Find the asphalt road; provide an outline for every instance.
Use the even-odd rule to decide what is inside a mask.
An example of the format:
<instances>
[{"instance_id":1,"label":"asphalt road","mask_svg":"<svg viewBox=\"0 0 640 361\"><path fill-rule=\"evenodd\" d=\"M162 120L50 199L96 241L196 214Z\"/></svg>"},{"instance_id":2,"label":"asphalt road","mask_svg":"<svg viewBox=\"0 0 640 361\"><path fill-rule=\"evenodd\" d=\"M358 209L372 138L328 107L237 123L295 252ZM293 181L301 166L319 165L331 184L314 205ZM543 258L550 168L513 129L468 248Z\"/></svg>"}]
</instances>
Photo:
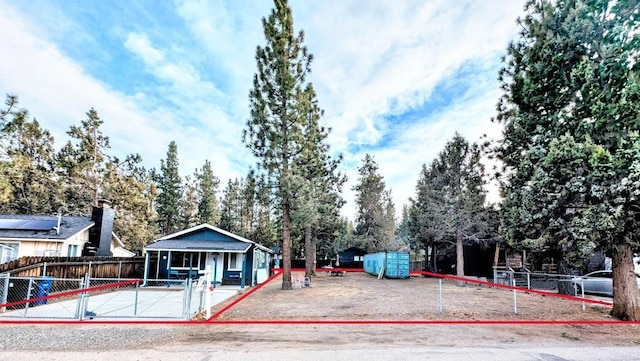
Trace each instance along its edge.
<instances>
[{"instance_id":1,"label":"asphalt road","mask_svg":"<svg viewBox=\"0 0 640 361\"><path fill-rule=\"evenodd\" d=\"M55 360L91 360L102 361L125 360L188 360L210 361L219 360L250 361L256 360L269 361L294 360L299 361L323 360L340 361L365 360L369 361L386 360L471 360L475 361L492 360L508 360L512 361L545 360L550 361L573 360L587 361L596 360L640 360L640 347L592 347L588 346L574 347L546 347L542 345L538 347L520 347L512 345L505 347L419 347L415 346L382 348L357 348L341 347L337 349L315 349L311 347L298 348L294 347L262 349L258 347L254 349L229 349L221 350L205 344L201 345L190 344L165 346L149 349L102 351L56 352L46 351L29 352L21 351L5 351L0 354L0 360L32 359Z\"/></svg>"}]
</instances>

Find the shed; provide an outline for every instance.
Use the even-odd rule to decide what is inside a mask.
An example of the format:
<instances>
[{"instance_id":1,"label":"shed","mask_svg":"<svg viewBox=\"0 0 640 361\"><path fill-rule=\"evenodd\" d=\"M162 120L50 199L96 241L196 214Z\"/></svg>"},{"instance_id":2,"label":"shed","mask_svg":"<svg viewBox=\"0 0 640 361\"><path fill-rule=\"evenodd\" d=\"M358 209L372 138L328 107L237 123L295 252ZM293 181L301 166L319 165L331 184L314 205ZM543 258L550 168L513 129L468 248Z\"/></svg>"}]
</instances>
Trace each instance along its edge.
<instances>
[{"instance_id":1,"label":"shed","mask_svg":"<svg viewBox=\"0 0 640 361\"><path fill-rule=\"evenodd\" d=\"M344 268L363 268L364 257L367 253L366 250L356 247L351 247L344 250L340 253L339 262L340 266Z\"/></svg>"}]
</instances>

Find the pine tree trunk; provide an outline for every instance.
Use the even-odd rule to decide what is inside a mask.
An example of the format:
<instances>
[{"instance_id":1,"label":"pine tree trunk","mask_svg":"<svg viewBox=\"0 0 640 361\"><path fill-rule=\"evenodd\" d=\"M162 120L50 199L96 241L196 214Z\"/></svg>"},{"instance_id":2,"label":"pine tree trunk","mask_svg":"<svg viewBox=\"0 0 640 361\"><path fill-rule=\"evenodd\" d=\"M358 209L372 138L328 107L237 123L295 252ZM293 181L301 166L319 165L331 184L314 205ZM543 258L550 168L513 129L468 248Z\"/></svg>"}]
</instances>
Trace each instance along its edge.
<instances>
[{"instance_id":1,"label":"pine tree trunk","mask_svg":"<svg viewBox=\"0 0 640 361\"><path fill-rule=\"evenodd\" d=\"M463 240L461 235L457 233L456 242L456 274L459 278L464 276L464 265L463 244ZM457 286L464 286L465 282L459 281Z\"/></svg>"},{"instance_id":2,"label":"pine tree trunk","mask_svg":"<svg viewBox=\"0 0 640 361\"><path fill-rule=\"evenodd\" d=\"M314 276L316 276L317 261L317 241L315 237L313 237L312 240L312 261L313 261L311 274Z\"/></svg>"},{"instance_id":3,"label":"pine tree trunk","mask_svg":"<svg viewBox=\"0 0 640 361\"><path fill-rule=\"evenodd\" d=\"M430 272L438 273L437 262L437 249L435 245L435 242L431 242L430 249L431 247L431 252L429 262L429 268L426 270Z\"/></svg>"},{"instance_id":4,"label":"pine tree trunk","mask_svg":"<svg viewBox=\"0 0 640 361\"><path fill-rule=\"evenodd\" d=\"M613 284L614 294L612 316L621 320L632 321L636 321L640 320L640 299L637 281L634 271L633 258L633 252L629 246L625 246L614 251L612 259L613 279Z\"/></svg>"},{"instance_id":5,"label":"pine tree trunk","mask_svg":"<svg viewBox=\"0 0 640 361\"><path fill-rule=\"evenodd\" d=\"M305 228L305 277L311 278L313 270L313 262L314 264L312 245L311 228L308 224Z\"/></svg>"},{"instance_id":6,"label":"pine tree trunk","mask_svg":"<svg viewBox=\"0 0 640 361\"><path fill-rule=\"evenodd\" d=\"M291 223L290 216L290 206L288 200L283 200L283 215L282 236L283 240L282 247L282 257L283 269L282 290L292 290L291 265L291 246L290 227Z\"/></svg>"}]
</instances>

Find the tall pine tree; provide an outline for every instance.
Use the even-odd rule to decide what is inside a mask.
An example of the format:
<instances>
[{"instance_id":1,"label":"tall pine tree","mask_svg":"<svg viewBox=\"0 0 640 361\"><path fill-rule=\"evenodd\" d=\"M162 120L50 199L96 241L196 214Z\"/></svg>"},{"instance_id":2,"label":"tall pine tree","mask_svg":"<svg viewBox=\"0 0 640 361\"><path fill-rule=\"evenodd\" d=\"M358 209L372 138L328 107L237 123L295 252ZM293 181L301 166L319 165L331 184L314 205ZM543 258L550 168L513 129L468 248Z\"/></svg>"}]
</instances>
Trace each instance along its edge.
<instances>
[{"instance_id":1,"label":"tall pine tree","mask_svg":"<svg viewBox=\"0 0 640 361\"><path fill-rule=\"evenodd\" d=\"M25 110L12 110L17 104L17 97L8 97L6 104L8 108L0 113L0 139L0 212L23 214L49 214L57 212L61 204L61 192L59 184L52 175L55 168L54 139L48 130L42 128L37 120L29 120L29 113Z\"/></svg>"},{"instance_id":2,"label":"tall pine tree","mask_svg":"<svg viewBox=\"0 0 640 361\"><path fill-rule=\"evenodd\" d=\"M455 245L456 263L456 274L464 277L464 246L476 243L486 244L495 240L495 222L492 222L491 212L485 208L484 168L480 162L480 152L477 144L469 144L460 134L455 134L428 168L423 166L416 188L416 196L412 203L410 229L413 237L432 247L431 255L435 255L435 244ZM432 257L430 267L434 267L435 263Z\"/></svg>"},{"instance_id":3,"label":"tall pine tree","mask_svg":"<svg viewBox=\"0 0 640 361\"><path fill-rule=\"evenodd\" d=\"M292 205L292 215L293 223L298 225L297 230L301 232L304 240L305 270L305 276L310 278L315 273L318 236L322 233L327 233L328 226L337 222L343 201L340 195L341 188L346 179L337 169L341 160L341 156L335 159L329 155L329 146L325 143L331 129L320 126L319 122L323 112L319 107L313 87L309 84L301 95L300 104L303 114L306 114L306 123L304 127L304 138L306 142L299 157L296 157L294 171L298 179L299 186L295 193L295 200Z\"/></svg>"},{"instance_id":4,"label":"tall pine tree","mask_svg":"<svg viewBox=\"0 0 640 361\"><path fill-rule=\"evenodd\" d=\"M115 214L114 230L130 251L142 251L143 247L154 239L157 233L156 215L152 206L156 196L150 174L144 167L140 166L142 160L139 155L130 155L123 161L113 158L106 164L103 180L103 197L111 202L111 206L114 210Z\"/></svg>"},{"instance_id":5,"label":"tall pine tree","mask_svg":"<svg viewBox=\"0 0 640 361\"><path fill-rule=\"evenodd\" d=\"M98 206L98 199L102 197L102 179L106 162L109 158L106 152L110 147L108 137L102 133L101 127L104 122L99 116L96 110L92 108L86 113L87 117L79 126L72 125L67 133L72 138L60 150L57 163L60 177L63 182L64 194L64 206L68 213L77 214L86 214L90 212L92 206Z\"/></svg>"},{"instance_id":6,"label":"tall pine tree","mask_svg":"<svg viewBox=\"0 0 640 361\"><path fill-rule=\"evenodd\" d=\"M393 203L391 199L391 191L386 189L386 185L383 178L378 172L378 165L370 154L366 154L361 166L358 169L359 177L358 182L353 189L356 193L356 204L357 208L356 225L356 234L363 237L368 252L387 251L394 250L397 246L396 242L395 213Z\"/></svg>"},{"instance_id":7,"label":"tall pine tree","mask_svg":"<svg viewBox=\"0 0 640 361\"><path fill-rule=\"evenodd\" d=\"M266 42L264 47L258 46L256 52L257 72L253 80L253 88L249 93L251 115L243 135L243 141L259 160L260 167L266 171L276 188L275 194L282 217L283 289L291 289L291 209L294 190L299 186L293 169L295 157L301 153L305 143L304 128L306 117L301 108L300 101L306 87L306 76L310 71L312 57L303 44L305 34L301 31L296 35L294 31L292 12L286 0L274 0L275 7L268 18L262 20Z\"/></svg>"},{"instance_id":8,"label":"tall pine tree","mask_svg":"<svg viewBox=\"0 0 640 361\"><path fill-rule=\"evenodd\" d=\"M613 315L621 319L640 320L640 299L633 269L633 252L639 250L640 185L638 181L640 116L640 15L636 1L624 0L570 0L550 1L527 2L525 17L519 20L523 28L520 38L509 47L501 77L505 93L498 106L498 120L505 124L504 139L497 152L505 167L503 186L505 198L502 207L507 239L511 245L535 250L554 249L564 262L574 266L596 249L603 250L612 256L614 293Z\"/></svg>"},{"instance_id":9,"label":"tall pine tree","mask_svg":"<svg viewBox=\"0 0 640 361\"><path fill-rule=\"evenodd\" d=\"M220 222L220 213L218 207L218 202L217 195L219 184L219 179L215 176L210 162L207 159L201 170L196 172L196 178L198 182L198 196L199 196L197 217L199 223L207 223L216 226L218 226Z\"/></svg>"},{"instance_id":10,"label":"tall pine tree","mask_svg":"<svg viewBox=\"0 0 640 361\"><path fill-rule=\"evenodd\" d=\"M179 166L177 145L175 141L169 143L166 160L161 160L160 173L157 177L158 189L157 205L156 207L158 218L158 224L161 234L166 235L178 231L181 225L181 212L180 214L183 183L179 173Z\"/></svg>"}]
</instances>

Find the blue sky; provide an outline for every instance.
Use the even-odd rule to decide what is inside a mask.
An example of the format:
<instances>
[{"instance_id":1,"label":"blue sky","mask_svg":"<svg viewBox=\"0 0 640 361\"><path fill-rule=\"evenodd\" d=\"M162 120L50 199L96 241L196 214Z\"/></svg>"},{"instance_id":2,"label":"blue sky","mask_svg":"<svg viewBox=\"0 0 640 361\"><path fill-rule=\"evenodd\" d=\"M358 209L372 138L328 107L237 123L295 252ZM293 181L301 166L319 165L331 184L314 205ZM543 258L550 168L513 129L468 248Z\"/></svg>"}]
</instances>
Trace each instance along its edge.
<instances>
[{"instance_id":1,"label":"blue sky","mask_svg":"<svg viewBox=\"0 0 640 361\"><path fill-rule=\"evenodd\" d=\"M229 178L244 177L256 162L240 140L248 115L248 94L255 69L255 47L264 43L260 19L270 13L273 2L264 0L192 0L188 1L124 0L46 0L18 1L0 0L0 93L18 94L22 105L55 135L58 147L67 139L64 132L73 124L78 124L92 106L105 122L103 130L110 138L114 156L140 152L147 167L158 167L172 139L177 142L182 176L190 175L208 159L224 185ZM323 124L333 129L328 140L334 152L344 154L342 169L350 179L343 192L347 203L342 213L353 219L355 208L353 191L358 167L366 152L373 155L399 210L413 194L421 165L430 163L456 131L471 141L478 141L483 134L495 139L500 136L501 126L491 122L500 93L496 79L507 44L517 36L516 18L522 13L524 0L449 1L331 0L291 0L295 29L305 31L307 47L315 56L310 79L317 91L319 103L325 112Z\"/></svg>"}]
</instances>

